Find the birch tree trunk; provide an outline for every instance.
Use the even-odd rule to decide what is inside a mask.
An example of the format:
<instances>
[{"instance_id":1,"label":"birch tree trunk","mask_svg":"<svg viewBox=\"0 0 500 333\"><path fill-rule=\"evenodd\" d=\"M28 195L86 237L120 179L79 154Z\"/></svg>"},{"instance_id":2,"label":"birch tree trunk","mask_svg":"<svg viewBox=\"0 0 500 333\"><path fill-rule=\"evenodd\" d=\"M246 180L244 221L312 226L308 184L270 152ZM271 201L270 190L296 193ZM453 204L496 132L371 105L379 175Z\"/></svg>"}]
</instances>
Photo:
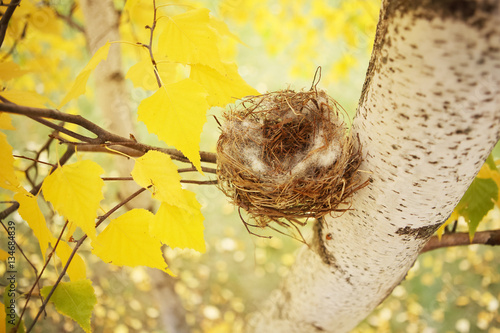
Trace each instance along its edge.
<instances>
[{"instance_id":1,"label":"birch tree trunk","mask_svg":"<svg viewBox=\"0 0 500 333\"><path fill-rule=\"evenodd\" d=\"M348 332L369 314L402 281L428 239L447 218L474 178L499 137L500 121L500 10L498 1L479 0L475 1L398 1L384 0L382 6L373 52L353 127L354 135L359 135L365 156L361 169L369 172L370 185L356 193L352 200L352 209L339 218L327 217L317 223L311 248L302 248L289 275L249 323L249 332Z\"/></svg>"}]
</instances>

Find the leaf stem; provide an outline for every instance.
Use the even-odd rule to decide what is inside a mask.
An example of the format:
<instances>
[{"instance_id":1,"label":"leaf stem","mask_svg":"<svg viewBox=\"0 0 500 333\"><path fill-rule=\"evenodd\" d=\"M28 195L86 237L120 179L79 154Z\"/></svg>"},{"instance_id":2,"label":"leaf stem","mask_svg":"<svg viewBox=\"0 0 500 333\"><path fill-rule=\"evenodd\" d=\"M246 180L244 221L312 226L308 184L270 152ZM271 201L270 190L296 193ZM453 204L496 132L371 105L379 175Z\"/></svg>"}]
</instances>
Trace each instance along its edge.
<instances>
[{"instance_id":1,"label":"leaf stem","mask_svg":"<svg viewBox=\"0 0 500 333\"><path fill-rule=\"evenodd\" d=\"M146 27L150 29L150 34L149 45L146 47L148 48L151 60L154 67L154 71L158 86L160 87L161 89L162 85L161 79L159 75L157 66L152 50L153 41L154 31L156 27L157 19L157 12L156 1L154 0L153 1L154 10L153 23L151 27Z\"/></svg>"}]
</instances>

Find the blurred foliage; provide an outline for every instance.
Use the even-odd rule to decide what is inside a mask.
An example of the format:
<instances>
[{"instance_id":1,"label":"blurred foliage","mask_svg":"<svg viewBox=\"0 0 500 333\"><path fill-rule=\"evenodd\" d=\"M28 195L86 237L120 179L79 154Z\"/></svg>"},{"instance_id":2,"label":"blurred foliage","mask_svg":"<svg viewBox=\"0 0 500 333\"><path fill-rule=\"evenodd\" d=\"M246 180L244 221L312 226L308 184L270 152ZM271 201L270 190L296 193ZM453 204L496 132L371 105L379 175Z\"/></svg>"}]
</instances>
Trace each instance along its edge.
<instances>
[{"instance_id":1,"label":"blurred foliage","mask_svg":"<svg viewBox=\"0 0 500 333\"><path fill-rule=\"evenodd\" d=\"M287 85L294 89L309 89L316 66L323 66L323 76L320 87L329 91L350 113L354 113L366 70L378 15L378 1L336 1L232 0L189 2L196 5L201 3L230 25L231 31L241 38L245 45L237 47L227 45L226 56L237 55L241 74L250 84L261 92L283 88ZM187 311L187 320L194 332L241 332L248 314L259 309L260 303L275 288L294 262L294 252L302 244L289 238L275 235L269 240L255 237L248 234L234 209L215 187L185 186L196 193L205 219L205 238L208 251L202 255L191 251L166 249L165 254L171 270L178 275L175 287ZM362 323L356 328L355 332L500 332L500 248L471 246L437 250L420 256L404 282ZM40 7L24 6L15 11L19 18L9 29L2 52L16 46L11 58L24 69L35 73L10 82L9 89L30 90L57 101L66 93L67 85L88 61L85 38L81 32L69 26L65 20L70 14L74 23L81 26L83 20L80 8L72 9L70 1L39 1ZM85 259L98 301L92 320L94 332L163 332L154 287L145 268L119 267L108 265L91 255L88 243L79 252ZM32 122L14 119L14 126L32 136L28 138L8 137L13 147L25 147L21 142L28 140L27 150L38 151L50 131ZM35 266L42 267L43 260L29 228L17 213L11 217L18 222L17 240ZM79 325L49 309L46 316L35 328L35 332L81 332ZM81 98L66 111L100 119L93 107L93 89L88 90L85 99ZM205 125L201 143L201 150L213 151L218 134L216 121L209 120ZM19 260L18 290L25 293L34 279L34 271L25 261ZM132 25L122 25L122 35L129 40L139 40L146 32L143 25L137 23ZM500 229L499 212L496 208L487 216L480 229ZM124 15L122 21L150 19L152 7L145 6L134 11L135 19ZM134 109L147 94L130 86ZM49 284L57 278L57 270L51 269L44 276L44 283ZM64 222L54 215L51 229L60 230ZM33 318L41 301L37 299L29 310L29 317ZM31 162L17 160L17 166L23 170ZM49 168L42 166L38 170L41 178L47 174ZM209 114L220 115L221 108L212 108ZM138 133L147 133L144 125L138 124ZM6 244L6 235L0 233L0 244ZM124 1L116 0L117 9L123 9ZM56 147L48 151L50 155L60 153ZM45 214L51 215L49 207L41 207ZM1 276L6 270L3 261L0 266ZM124 62L129 67L133 62L125 57ZM459 230L467 230L465 223L460 225ZM4 60L9 57L3 52L0 57ZM108 157L102 156L102 164L106 163ZM19 304L23 304L23 297L19 294ZM0 191L0 201L6 197ZM104 205L106 211L113 202Z\"/></svg>"}]
</instances>

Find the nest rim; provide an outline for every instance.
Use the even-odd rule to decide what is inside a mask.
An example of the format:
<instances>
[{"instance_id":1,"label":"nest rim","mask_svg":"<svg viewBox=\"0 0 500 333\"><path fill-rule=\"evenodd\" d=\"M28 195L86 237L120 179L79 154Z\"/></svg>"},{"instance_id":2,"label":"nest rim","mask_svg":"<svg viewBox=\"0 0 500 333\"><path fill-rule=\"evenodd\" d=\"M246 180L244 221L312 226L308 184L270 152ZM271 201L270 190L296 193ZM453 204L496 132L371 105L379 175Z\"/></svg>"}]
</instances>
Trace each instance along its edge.
<instances>
[{"instance_id":1,"label":"nest rim","mask_svg":"<svg viewBox=\"0 0 500 333\"><path fill-rule=\"evenodd\" d=\"M262 228L271 227L273 222L285 228L303 226L311 219L318 219L334 212L344 212L350 208L349 198L358 190L367 185L367 181L363 181L358 169L363 159L359 138L352 136L345 123L347 113L336 100L314 86L308 91L295 91L288 89L243 98L239 104L223 113L224 123L221 127L221 134L217 143L217 168L218 188L229 198L232 203L247 212L253 225L244 221L246 225ZM320 159L326 149L331 149L331 155L337 155L334 160L326 162ZM293 149L299 150L299 154L289 155ZM318 145L321 140L325 141L323 146ZM251 150L251 158L247 157Z\"/></svg>"}]
</instances>

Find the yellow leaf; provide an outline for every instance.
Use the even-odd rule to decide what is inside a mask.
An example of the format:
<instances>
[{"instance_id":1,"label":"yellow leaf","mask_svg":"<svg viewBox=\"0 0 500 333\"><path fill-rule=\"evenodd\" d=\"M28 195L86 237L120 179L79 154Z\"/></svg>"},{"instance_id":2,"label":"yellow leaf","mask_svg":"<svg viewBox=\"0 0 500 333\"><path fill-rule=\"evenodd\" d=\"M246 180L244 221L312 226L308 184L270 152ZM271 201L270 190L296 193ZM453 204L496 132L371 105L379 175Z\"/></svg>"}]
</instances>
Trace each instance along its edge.
<instances>
[{"instance_id":1,"label":"yellow leaf","mask_svg":"<svg viewBox=\"0 0 500 333\"><path fill-rule=\"evenodd\" d=\"M93 253L99 257L104 261L120 266L129 266L133 267L141 265L159 269L170 274L166 264L162 255L161 246L161 242L150 235L149 232L150 225L154 217L152 213L144 209L134 209L111 221L109 225L98 235L97 239L92 241Z\"/></svg>"},{"instance_id":2,"label":"yellow leaf","mask_svg":"<svg viewBox=\"0 0 500 333\"><path fill-rule=\"evenodd\" d=\"M52 236L48 228L44 217L37 202L37 197L24 190L15 194L14 198L20 205L18 211L21 216L28 224L33 231L34 234L38 240L41 252L45 261L45 255L50 243L54 244Z\"/></svg>"},{"instance_id":3,"label":"yellow leaf","mask_svg":"<svg viewBox=\"0 0 500 333\"><path fill-rule=\"evenodd\" d=\"M6 309L4 304L2 303L0 303L0 324L1 322L0 329L0 333L6 333L7 328L5 323L7 322ZM10 321L10 316L9 319Z\"/></svg>"},{"instance_id":4,"label":"yellow leaf","mask_svg":"<svg viewBox=\"0 0 500 333\"><path fill-rule=\"evenodd\" d=\"M79 127L77 124L66 122L63 127L74 132L78 133L79 129ZM79 114L79 109L74 106L70 106L66 108L65 112L66 114L77 115ZM73 141L73 142L77 141L76 139L69 135L65 134L61 132L60 134L59 132L60 137L68 141Z\"/></svg>"},{"instance_id":5,"label":"yellow leaf","mask_svg":"<svg viewBox=\"0 0 500 333\"><path fill-rule=\"evenodd\" d=\"M15 128L12 124L10 115L9 114L4 112L0 112L0 129L9 130L15 130Z\"/></svg>"},{"instance_id":6,"label":"yellow leaf","mask_svg":"<svg viewBox=\"0 0 500 333\"><path fill-rule=\"evenodd\" d=\"M226 104L235 102L239 98L250 95L259 95L258 91L247 84L241 77L238 72L236 64L225 64L225 74L222 74L208 66L200 65L192 65L191 68L190 78L201 84L209 94L207 100L210 106L219 106L224 107Z\"/></svg>"},{"instance_id":7,"label":"yellow leaf","mask_svg":"<svg viewBox=\"0 0 500 333\"><path fill-rule=\"evenodd\" d=\"M55 106L48 98L37 93L32 91L7 90L0 92L1 96L14 103L19 105L38 108L45 108L48 106L46 105Z\"/></svg>"},{"instance_id":8,"label":"yellow leaf","mask_svg":"<svg viewBox=\"0 0 500 333\"><path fill-rule=\"evenodd\" d=\"M86 267L85 263L79 254L76 252L69 266L68 265L67 273L71 281L74 281L86 279ZM73 250L69 244L61 240L60 240L56 249L56 254L60 259L63 268L65 266ZM53 243L55 244L55 239Z\"/></svg>"},{"instance_id":9,"label":"yellow leaf","mask_svg":"<svg viewBox=\"0 0 500 333\"><path fill-rule=\"evenodd\" d=\"M186 64L201 64L209 66L221 71L223 70L217 47L218 36L210 25L209 10L201 7L200 9L190 10L182 14L176 15L159 21L159 29L160 33L158 45L159 52L165 55L171 61Z\"/></svg>"},{"instance_id":10,"label":"yellow leaf","mask_svg":"<svg viewBox=\"0 0 500 333\"><path fill-rule=\"evenodd\" d=\"M5 62L0 62L0 80L7 81L13 78L19 77L29 72L25 70L21 70L19 65L11 61L7 61Z\"/></svg>"},{"instance_id":11,"label":"yellow leaf","mask_svg":"<svg viewBox=\"0 0 500 333\"><path fill-rule=\"evenodd\" d=\"M200 136L206 119L206 112L209 106L206 100L207 93L204 90L198 83L190 79L186 79L179 82L163 86L151 96L143 100L138 107L138 120L145 123L150 133L154 133L162 140L180 150L196 167L201 172L201 167L199 149Z\"/></svg>"},{"instance_id":12,"label":"yellow leaf","mask_svg":"<svg viewBox=\"0 0 500 333\"><path fill-rule=\"evenodd\" d=\"M203 235L204 228L203 223L204 218L200 211L200 205L195 198L195 194L187 190L183 190L187 200L190 204L191 208L185 209L171 205L165 202L162 203L155 216L150 228L150 233L155 237L172 248L190 248L202 253L206 251L205 243Z\"/></svg>"},{"instance_id":13,"label":"yellow leaf","mask_svg":"<svg viewBox=\"0 0 500 333\"><path fill-rule=\"evenodd\" d=\"M79 73L72 86L70 90L63 99L61 103L59 104L58 108L60 109L70 101L84 94L86 90L86 85L91 73L91 71L89 70L85 70L80 73Z\"/></svg>"},{"instance_id":14,"label":"yellow leaf","mask_svg":"<svg viewBox=\"0 0 500 333\"><path fill-rule=\"evenodd\" d=\"M46 34L61 34L63 31L64 25L62 20L57 18L52 7L46 6L37 6L36 10L31 13L28 16L29 27L33 27L42 32Z\"/></svg>"},{"instance_id":15,"label":"yellow leaf","mask_svg":"<svg viewBox=\"0 0 500 333\"><path fill-rule=\"evenodd\" d=\"M436 232L437 235L439 240L441 240L442 236L444 233L445 227L450 224L459 219L459 214L455 211L453 211L449 218L446 220L444 224L442 224Z\"/></svg>"},{"instance_id":16,"label":"yellow leaf","mask_svg":"<svg viewBox=\"0 0 500 333\"><path fill-rule=\"evenodd\" d=\"M110 46L110 42L108 42L97 50L83 70L80 73L75 80L70 90L63 99L58 108L60 108L66 104L70 101L76 98L85 93L86 89L86 85L89 77L91 73L97 66L101 61L107 58Z\"/></svg>"},{"instance_id":17,"label":"yellow leaf","mask_svg":"<svg viewBox=\"0 0 500 333\"><path fill-rule=\"evenodd\" d=\"M0 260L3 261L7 260L7 259L9 256L8 252L4 251L6 250L0 249Z\"/></svg>"},{"instance_id":18,"label":"yellow leaf","mask_svg":"<svg viewBox=\"0 0 500 333\"><path fill-rule=\"evenodd\" d=\"M130 79L135 87L139 87L148 90L157 90L159 87L155 74L154 68L150 59L144 59L132 66L128 71L125 77L126 79ZM169 84L177 81L182 77L179 73L179 64L171 63L157 63L157 65L162 84Z\"/></svg>"},{"instance_id":19,"label":"yellow leaf","mask_svg":"<svg viewBox=\"0 0 500 333\"><path fill-rule=\"evenodd\" d=\"M100 176L104 171L99 165L92 161L88 160L84 160L75 163L63 166L57 169L50 175L45 178L42 187L45 199L51 202L57 212L81 228L91 239L95 239L95 223L96 213L99 206L99 202L103 199L102 188L104 183Z\"/></svg>"},{"instance_id":20,"label":"yellow leaf","mask_svg":"<svg viewBox=\"0 0 500 333\"><path fill-rule=\"evenodd\" d=\"M187 207L184 194L180 182L181 178L177 171L177 168L168 155L161 152L152 150L147 152L146 154L139 158L137 158L131 174L135 181L140 185L145 188L153 184L152 190L153 198L170 203L170 204L183 207Z\"/></svg>"},{"instance_id":21,"label":"yellow leaf","mask_svg":"<svg viewBox=\"0 0 500 333\"><path fill-rule=\"evenodd\" d=\"M17 189L20 185L19 181L15 174L14 163L14 159L12 155L12 148L7 141L5 133L0 132L0 187L13 191L17 191Z\"/></svg>"},{"instance_id":22,"label":"yellow leaf","mask_svg":"<svg viewBox=\"0 0 500 333\"><path fill-rule=\"evenodd\" d=\"M212 28L220 35L223 36L230 37L239 43L246 45L240 38L231 32L225 22L216 18L212 17L209 17L209 23Z\"/></svg>"}]
</instances>

